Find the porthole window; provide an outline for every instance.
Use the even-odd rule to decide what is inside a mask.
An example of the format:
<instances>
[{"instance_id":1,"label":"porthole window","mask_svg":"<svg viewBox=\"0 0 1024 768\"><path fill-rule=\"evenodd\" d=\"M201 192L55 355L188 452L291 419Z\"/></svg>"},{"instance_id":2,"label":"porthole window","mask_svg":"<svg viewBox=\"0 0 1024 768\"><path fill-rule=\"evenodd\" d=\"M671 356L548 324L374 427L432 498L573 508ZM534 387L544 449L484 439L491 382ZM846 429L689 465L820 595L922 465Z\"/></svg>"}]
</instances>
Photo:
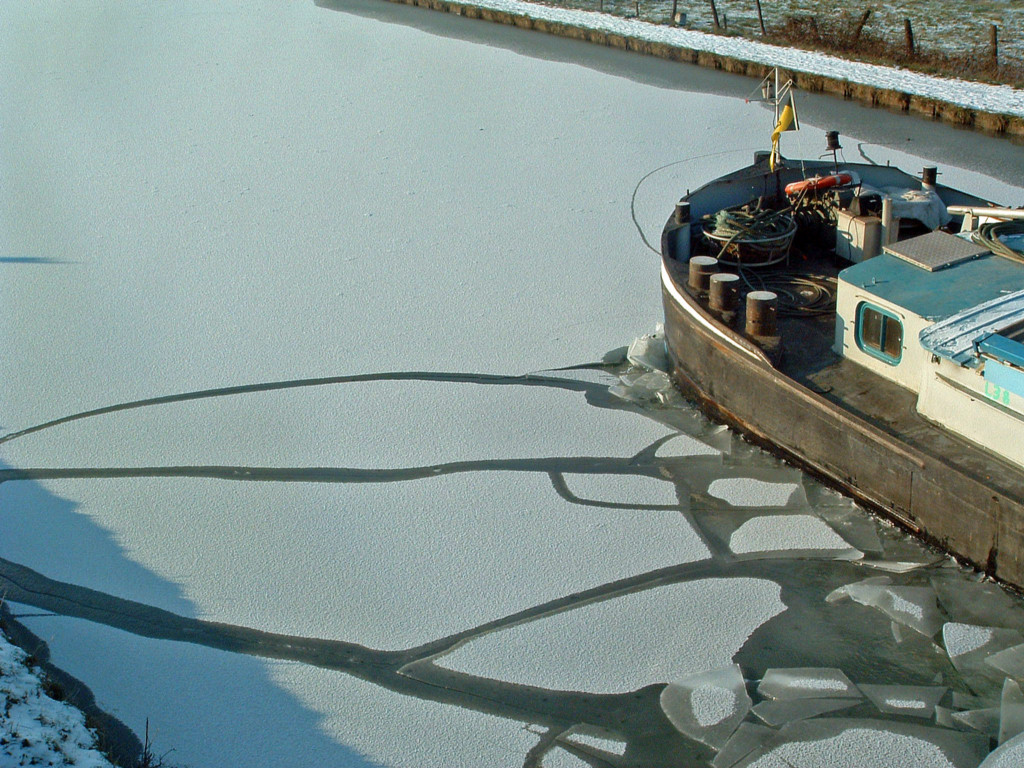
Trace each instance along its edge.
<instances>
[{"instance_id":1,"label":"porthole window","mask_svg":"<svg viewBox=\"0 0 1024 768\"><path fill-rule=\"evenodd\" d=\"M862 303L858 306L856 339L858 347L863 351L891 365L898 365L902 357L903 327L898 317L891 313L866 303Z\"/></svg>"}]
</instances>

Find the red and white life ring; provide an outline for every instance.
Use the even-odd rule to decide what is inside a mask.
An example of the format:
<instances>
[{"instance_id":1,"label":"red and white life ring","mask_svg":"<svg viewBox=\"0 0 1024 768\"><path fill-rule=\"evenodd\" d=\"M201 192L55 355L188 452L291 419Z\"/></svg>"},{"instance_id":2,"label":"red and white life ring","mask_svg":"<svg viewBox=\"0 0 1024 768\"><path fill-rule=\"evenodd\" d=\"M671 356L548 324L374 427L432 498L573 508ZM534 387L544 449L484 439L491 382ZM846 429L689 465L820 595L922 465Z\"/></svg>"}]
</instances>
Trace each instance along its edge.
<instances>
[{"instance_id":1,"label":"red and white life ring","mask_svg":"<svg viewBox=\"0 0 1024 768\"><path fill-rule=\"evenodd\" d=\"M788 184L785 188L786 195L793 195L808 190L820 190L843 185L849 184L853 182L853 175L848 172L839 172L834 174L823 176L816 176Z\"/></svg>"}]
</instances>

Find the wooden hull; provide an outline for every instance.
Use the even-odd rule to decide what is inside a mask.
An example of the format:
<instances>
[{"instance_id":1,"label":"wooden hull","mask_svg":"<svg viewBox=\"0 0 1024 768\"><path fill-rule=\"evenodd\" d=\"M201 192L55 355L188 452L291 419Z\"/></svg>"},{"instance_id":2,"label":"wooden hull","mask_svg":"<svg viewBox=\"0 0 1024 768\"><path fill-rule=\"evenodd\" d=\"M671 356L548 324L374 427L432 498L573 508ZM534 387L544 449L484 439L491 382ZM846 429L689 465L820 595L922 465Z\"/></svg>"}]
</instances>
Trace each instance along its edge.
<instances>
[{"instance_id":1,"label":"wooden hull","mask_svg":"<svg viewBox=\"0 0 1024 768\"><path fill-rule=\"evenodd\" d=\"M662 278L666 342L676 384L713 418L723 421L746 435L934 544L1018 588L1024 587L1024 504L1017 494L1002 489L998 478L974 476L938 455L931 455L782 374L754 344L720 322L687 293L675 275L677 266L668 254L663 257Z\"/></svg>"}]
</instances>

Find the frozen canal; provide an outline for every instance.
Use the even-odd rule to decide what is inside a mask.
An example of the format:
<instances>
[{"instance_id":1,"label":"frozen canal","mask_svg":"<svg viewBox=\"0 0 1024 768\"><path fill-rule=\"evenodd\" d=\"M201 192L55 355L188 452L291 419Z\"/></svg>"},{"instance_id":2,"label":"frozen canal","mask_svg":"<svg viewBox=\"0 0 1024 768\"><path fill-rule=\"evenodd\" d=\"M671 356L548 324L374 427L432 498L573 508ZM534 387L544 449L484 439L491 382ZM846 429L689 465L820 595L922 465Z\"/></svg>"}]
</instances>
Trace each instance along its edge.
<instances>
[{"instance_id":1,"label":"frozen canal","mask_svg":"<svg viewBox=\"0 0 1024 768\"><path fill-rule=\"evenodd\" d=\"M651 330L661 314L657 264L633 223L653 242L679 194L748 159L767 142L769 119L741 97L752 83L368 0L328 8L309 3L5 3L0 31L0 334L0 596L29 629L49 644L54 662L89 685L99 705L141 734L148 718L157 753L194 768L221 766L926 766L974 768L1002 741L987 765L1016 766L1024 721L1024 606L703 419L610 351ZM825 127L841 127L848 154L917 169L921 154L941 163L944 181L1016 205L1024 192L998 180L1020 174L1021 152L1008 144L810 98L801 134L785 136L792 155L819 155ZM976 153L971 172L955 167L966 146Z\"/></svg>"}]
</instances>

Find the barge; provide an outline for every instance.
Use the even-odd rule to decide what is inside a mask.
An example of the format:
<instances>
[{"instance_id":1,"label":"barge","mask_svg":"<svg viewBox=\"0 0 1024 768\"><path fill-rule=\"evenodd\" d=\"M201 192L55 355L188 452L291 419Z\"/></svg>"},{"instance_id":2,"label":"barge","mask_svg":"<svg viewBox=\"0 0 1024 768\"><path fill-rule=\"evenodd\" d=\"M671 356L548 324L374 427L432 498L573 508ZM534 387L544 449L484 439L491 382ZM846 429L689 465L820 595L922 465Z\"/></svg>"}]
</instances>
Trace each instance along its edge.
<instances>
[{"instance_id":1,"label":"barge","mask_svg":"<svg viewBox=\"0 0 1024 768\"><path fill-rule=\"evenodd\" d=\"M840 162L838 136L830 131L825 159L789 161L778 151L778 139L791 117L788 106L779 116L778 87L767 78L763 88L777 107L773 150L755 154L753 163L683 196L662 232L661 271L666 345L674 383L708 413L929 541L1011 585L1024 588L1024 213L938 183L934 167L914 176L894 167Z\"/></svg>"}]
</instances>

